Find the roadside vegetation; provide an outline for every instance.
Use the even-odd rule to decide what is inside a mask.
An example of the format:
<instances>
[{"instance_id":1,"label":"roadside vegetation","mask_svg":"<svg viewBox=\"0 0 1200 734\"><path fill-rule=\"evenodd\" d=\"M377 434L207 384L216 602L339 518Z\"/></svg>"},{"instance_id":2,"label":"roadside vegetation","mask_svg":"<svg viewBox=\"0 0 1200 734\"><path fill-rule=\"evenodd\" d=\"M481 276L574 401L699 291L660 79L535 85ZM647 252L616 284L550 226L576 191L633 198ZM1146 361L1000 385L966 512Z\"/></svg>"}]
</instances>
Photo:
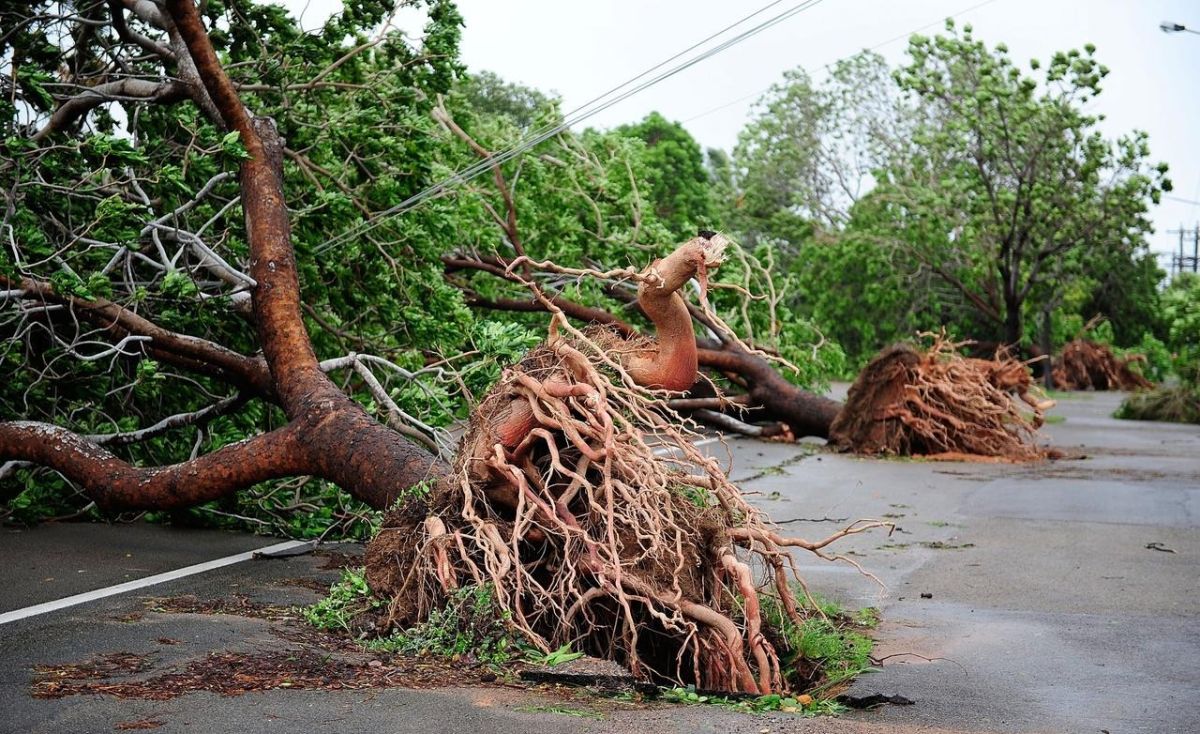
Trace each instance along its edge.
<instances>
[{"instance_id":1,"label":"roadside vegetation","mask_svg":"<svg viewBox=\"0 0 1200 734\"><path fill-rule=\"evenodd\" d=\"M348 573L305 619L357 639L367 623L380 633L360 642L381 653L469 658L480 664L562 663L580 652L606 657L687 701L828 712L836 689L869 666L868 620L794 598L795 549L831 562L850 560L827 549L849 535L895 527L885 520L858 520L815 540L785 536L694 442L699 425L784 441L812 435L859 454L1046 458L1032 438L1047 404L1033 391L1035 376L1088 389L1171 386L1130 401L1125 414L1188 417L1196 391L1196 283L1180 278L1166 290L1147 244L1151 209L1172 184L1140 130L1106 137L1092 108L1109 73L1092 44L1024 62L950 21L937 36L913 36L898 66L867 51L839 62L822 78L794 69L762 98L733 151L704 150L683 126L656 113L610 130L571 129L555 97L461 65L461 15L451 0L414 1L426 25L417 39L395 30L392 0L357 0L310 33L279 7L246 0L78 3L44 0L0 8L0 168L0 368L0 517L8 521L145 519L305 537L368 539L365 570ZM819 395L830 380L859 375L845 405Z\"/></svg>"},{"instance_id":2,"label":"roadside vegetation","mask_svg":"<svg viewBox=\"0 0 1200 734\"><path fill-rule=\"evenodd\" d=\"M545 653L514 632L510 612L497 604L493 591L486 585L462 587L441 607L413 628L387 631L381 627L384 603L369 591L362 567L345 569L323 598L299 612L315 628L347 638L367 652L437 658L465 667L484 667L505 678L518 679L521 669L531 666L555 667L580 658L583 654L567 645ZM879 623L878 610L867 607L854 613L827 599L796 594L796 603L802 612L802 623L793 624L779 605L772 604L766 613L770 625L780 632L776 643L784 651L783 664L804 671L788 695L779 694L730 696L697 690L696 685L661 685L651 697L678 704L709 704L750 713L777 711L810 715L832 715L847 709L836 698L856 677L873 671L871 632ZM628 700L646 700L644 691L626 691L618 695Z\"/></svg>"}]
</instances>

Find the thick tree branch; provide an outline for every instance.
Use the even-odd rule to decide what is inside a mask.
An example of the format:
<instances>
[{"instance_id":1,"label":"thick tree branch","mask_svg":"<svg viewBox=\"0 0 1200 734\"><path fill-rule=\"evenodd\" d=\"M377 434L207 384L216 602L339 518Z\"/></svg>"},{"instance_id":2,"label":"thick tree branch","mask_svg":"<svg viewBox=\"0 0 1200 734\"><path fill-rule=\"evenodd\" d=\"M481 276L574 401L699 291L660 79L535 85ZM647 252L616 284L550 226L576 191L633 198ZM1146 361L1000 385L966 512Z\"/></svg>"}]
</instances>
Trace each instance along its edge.
<instances>
[{"instance_id":1,"label":"thick tree branch","mask_svg":"<svg viewBox=\"0 0 1200 734\"><path fill-rule=\"evenodd\" d=\"M100 508L113 511L182 508L213 500L260 482L304 473L305 467L295 447L295 431L291 426L236 443L190 461L166 467L140 468L131 465L84 437L54 425L24 421L0 422L0 458L31 462L51 467L79 486Z\"/></svg>"},{"instance_id":2,"label":"thick tree branch","mask_svg":"<svg viewBox=\"0 0 1200 734\"><path fill-rule=\"evenodd\" d=\"M166 46L131 30L126 21L124 14L124 7L120 0L107 0L114 28L121 39L138 46L150 53L154 54L165 60L175 61L175 54Z\"/></svg>"},{"instance_id":3,"label":"thick tree branch","mask_svg":"<svg viewBox=\"0 0 1200 734\"><path fill-rule=\"evenodd\" d=\"M736 344L728 343L715 348L700 348L697 352L699 366L737 375L744 379L748 385L749 404L763 409L763 418L787 423L795 435L811 435L828 438L829 426L841 408L841 403L801 390L784 379L766 359L744 350ZM582 322L609 324L627 336L638 333L632 326L606 311L577 303L561 296L546 296L550 302L568 316ZM478 270L509 280L514 280L505 265L467 257L453 256L442 259L448 270ZM478 307L527 312L547 311L545 303L537 299L530 300L501 298L491 299L468 296L469 301Z\"/></svg>"},{"instance_id":4,"label":"thick tree branch","mask_svg":"<svg viewBox=\"0 0 1200 734\"><path fill-rule=\"evenodd\" d=\"M107 331L117 339L132 336L148 337L147 352L154 358L179 367L218 378L272 400L276 392L263 358L247 356L213 342L165 329L119 304L103 299L92 300L57 293L49 283L23 278L18 283L0 274L0 286L20 291L24 299L50 304L67 306L82 319Z\"/></svg>"},{"instance_id":5,"label":"thick tree branch","mask_svg":"<svg viewBox=\"0 0 1200 734\"><path fill-rule=\"evenodd\" d=\"M107 102L119 100L163 104L173 103L188 98L187 85L174 81L160 82L136 78L125 78L115 81L99 84L65 100L55 111L47 123L31 137L33 141L38 142L61 130L93 109Z\"/></svg>"}]
</instances>

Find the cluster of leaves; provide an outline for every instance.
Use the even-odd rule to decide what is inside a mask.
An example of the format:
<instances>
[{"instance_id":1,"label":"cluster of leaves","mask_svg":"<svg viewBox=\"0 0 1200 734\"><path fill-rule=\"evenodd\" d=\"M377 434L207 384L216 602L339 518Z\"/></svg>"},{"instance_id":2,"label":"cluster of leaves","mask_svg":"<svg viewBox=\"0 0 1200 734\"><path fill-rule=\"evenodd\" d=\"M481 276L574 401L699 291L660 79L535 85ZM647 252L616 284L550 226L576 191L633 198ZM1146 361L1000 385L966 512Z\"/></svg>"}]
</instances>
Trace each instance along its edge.
<instances>
[{"instance_id":1,"label":"cluster of leaves","mask_svg":"<svg viewBox=\"0 0 1200 734\"><path fill-rule=\"evenodd\" d=\"M327 631L343 633L353 633L357 628L357 620L363 615L380 609L385 603L373 596L366 582L364 567L344 569L340 579L331 586L328 594L313 605L303 608L302 615L307 622L317 628Z\"/></svg>"},{"instance_id":2,"label":"cluster of leaves","mask_svg":"<svg viewBox=\"0 0 1200 734\"><path fill-rule=\"evenodd\" d=\"M1200 424L1200 277L1190 273L1181 273L1174 278L1162 295L1162 314L1166 327L1166 342L1157 346L1167 355L1179 384L1165 384L1154 390L1130 396L1118 410L1117 417L1141 420L1156 420Z\"/></svg>"},{"instance_id":3,"label":"cluster of leaves","mask_svg":"<svg viewBox=\"0 0 1200 734\"><path fill-rule=\"evenodd\" d=\"M799 69L790 73L759 102L757 116L744 130L732 159L710 153L709 164L727 224L747 242L771 242L778 250L780 264L798 276L793 295L796 314L811 318L846 349L849 365L860 365L887 343L944 326L957 337L1028 344L1039 340L1041 326L1051 329L1057 342L1097 314L1107 316L1122 347L1163 336L1156 326L1160 272L1147 251L1148 207L1171 187L1164 164L1150 163L1147 136L1139 131L1110 141L1097 130L1102 117L1087 112L1108 74L1091 45L1055 54L1045 66L1032 60L1027 71L1015 64L1003 43L990 47L949 20L944 35L911 37L907 62L894 69L869 51L838 64L821 84Z\"/></svg>"},{"instance_id":4,"label":"cluster of leaves","mask_svg":"<svg viewBox=\"0 0 1200 734\"><path fill-rule=\"evenodd\" d=\"M345 569L341 577L319 601L300 610L303 618L317 629L352 636L367 650L420 656L429 655L457 660L467 655L485 664L501 665L519 658L529 647L511 635L509 621L511 612L499 608L490 585L461 587L451 594L442 608L434 610L426 620L412 628L381 637L366 638L367 631L373 628L373 618L387 603L374 595L368 586L363 567ZM542 655L541 664L553 665L571 660L580 655L564 648Z\"/></svg>"},{"instance_id":5,"label":"cluster of leaves","mask_svg":"<svg viewBox=\"0 0 1200 734\"><path fill-rule=\"evenodd\" d=\"M489 584L462 587L451 593L443 606L432 611L428 617L417 626L383 637L367 641L364 646L371 651L400 653L407 655L429 655L457 660L468 656L479 662L494 665L502 665L519 657L523 648L522 641L512 635L510 622L511 612L500 608ZM580 654L563 649L546 655L545 664L555 664L572 659Z\"/></svg>"}]
</instances>

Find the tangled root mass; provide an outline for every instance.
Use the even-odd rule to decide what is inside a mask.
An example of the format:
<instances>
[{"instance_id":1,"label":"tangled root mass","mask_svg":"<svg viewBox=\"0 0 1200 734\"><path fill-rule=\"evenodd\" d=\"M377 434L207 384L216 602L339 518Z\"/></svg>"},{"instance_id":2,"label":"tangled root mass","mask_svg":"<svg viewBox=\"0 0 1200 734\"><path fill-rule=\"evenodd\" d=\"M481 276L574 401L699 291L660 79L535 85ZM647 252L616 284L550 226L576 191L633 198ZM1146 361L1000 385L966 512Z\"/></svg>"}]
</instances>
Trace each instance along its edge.
<instances>
[{"instance_id":1,"label":"tangled root mass","mask_svg":"<svg viewBox=\"0 0 1200 734\"><path fill-rule=\"evenodd\" d=\"M614 357L620 349L646 349L601 331L577 332L569 337L553 337L507 374L477 411L452 475L424 498L391 512L368 554L368 579L374 591L391 599L389 622L402 628L423 619L460 585L489 584L519 633L546 650L565 644L624 664L636 674L661 683L691 683L706 689L760 693L788 691L793 686L780 661L788 653L763 608L768 604L799 624L791 577L801 584L788 549L802 547L826 559L852 561L824 551L833 540L887 523L863 520L816 542L783 537L728 479L717 461L700 453L679 418L654 407L654 394L636 386Z\"/></svg>"},{"instance_id":2,"label":"tangled root mass","mask_svg":"<svg viewBox=\"0 0 1200 734\"><path fill-rule=\"evenodd\" d=\"M1117 358L1109 347L1089 340L1077 339L1065 344L1061 354L1053 368L1053 379L1056 386L1064 390L1121 390L1130 391L1154 388L1153 383L1132 369L1131 365L1146 360L1143 355L1134 355L1124 358Z\"/></svg>"},{"instance_id":3,"label":"tangled root mass","mask_svg":"<svg viewBox=\"0 0 1200 734\"><path fill-rule=\"evenodd\" d=\"M1001 354L994 360L966 358L956 353L960 345L936 336L930 349L922 353L907 345L895 345L884 350L864 368L850 389L845 406L831 426L831 443L842 450L868 454L901 455L965 455L1021 460L1041 458L1043 453L1034 443L1034 433L1043 421L1043 411L1055 403L1031 395L1032 380L1026 364ZM1013 399L1017 397L1033 411L1030 419Z\"/></svg>"}]
</instances>

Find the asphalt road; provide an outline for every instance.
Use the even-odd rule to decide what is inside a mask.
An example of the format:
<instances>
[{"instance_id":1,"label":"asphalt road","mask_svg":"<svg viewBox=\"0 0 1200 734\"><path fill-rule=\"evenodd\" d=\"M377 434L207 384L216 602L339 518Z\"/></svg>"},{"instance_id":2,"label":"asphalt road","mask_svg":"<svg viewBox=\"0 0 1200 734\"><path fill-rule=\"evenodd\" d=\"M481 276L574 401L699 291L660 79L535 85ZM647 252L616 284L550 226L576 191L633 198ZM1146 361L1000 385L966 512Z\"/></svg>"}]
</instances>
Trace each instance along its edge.
<instances>
[{"instance_id":1,"label":"asphalt road","mask_svg":"<svg viewBox=\"0 0 1200 734\"><path fill-rule=\"evenodd\" d=\"M836 547L879 578L878 584L849 566L798 556L812 589L850 605L882 608L877 654L885 657L880 671L860 678L851 692L901 694L916 703L853 713L836 720L738 714L712 707L632 706L612 701L564 700L562 694L489 686L428 690L274 691L231 697L199 692L161 702L86 695L46 701L29 696L34 666L73 663L114 651L146 655L154 674L179 669L213 651L259 652L289 648L270 621L231 615L165 614L147 610L147 598L189 593L206 599L241 595L274 604L307 603L317 594L296 585L296 578L330 581L338 573L313 556L248 562L0 626L0 732L101 732L155 722L161 732L372 732L484 731L757 732L1050 732L1190 734L1200 728L1200 428L1116 421L1108 417L1120 396L1084 393L1063 399L1053 412L1066 420L1046 428L1047 441L1089 458L1025 466L858 459L800 447L740 440L728 443L733 472L761 505L796 534L817 538L858 517L889 518L900 526L892 536L862 535L840 541ZM64 525L0 533L0 612L274 543L272 538L165 528Z\"/></svg>"}]
</instances>

